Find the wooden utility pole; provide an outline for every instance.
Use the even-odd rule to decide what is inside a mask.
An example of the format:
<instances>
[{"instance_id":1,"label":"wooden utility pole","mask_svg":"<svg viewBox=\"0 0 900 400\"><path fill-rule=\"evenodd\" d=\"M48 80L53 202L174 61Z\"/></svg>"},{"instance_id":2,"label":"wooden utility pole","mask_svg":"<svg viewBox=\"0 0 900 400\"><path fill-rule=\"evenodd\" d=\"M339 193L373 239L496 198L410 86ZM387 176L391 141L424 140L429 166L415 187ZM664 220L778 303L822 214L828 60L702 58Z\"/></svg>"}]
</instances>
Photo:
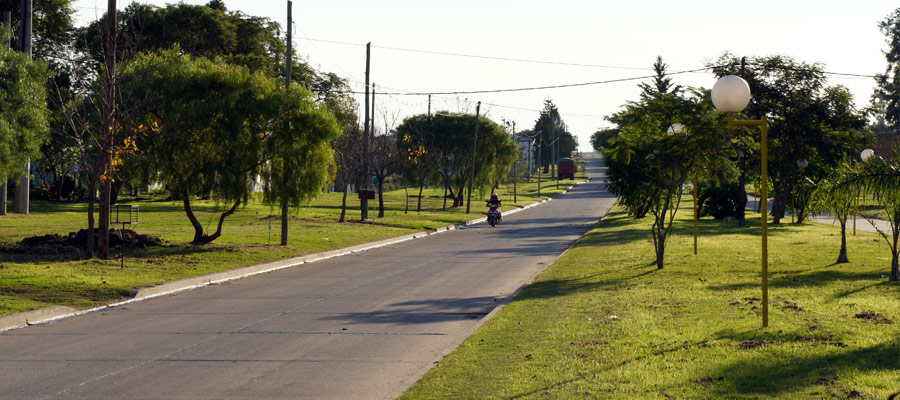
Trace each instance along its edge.
<instances>
[{"instance_id":1,"label":"wooden utility pole","mask_svg":"<svg viewBox=\"0 0 900 400\"><path fill-rule=\"evenodd\" d=\"M99 204L99 225L100 231L98 241L100 258L109 258L109 224L112 181L113 177L111 172L112 162L112 152L115 130L116 90L117 80L116 69L117 35L117 17L116 0L108 0L108 9L107 13L108 27L105 59L106 75L104 85L104 106L102 111L103 131L103 149L106 153L98 156L103 158L100 169L96 172L101 174L101 184Z\"/></svg>"},{"instance_id":2,"label":"wooden utility pole","mask_svg":"<svg viewBox=\"0 0 900 400\"><path fill-rule=\"evenodd\" d=\"M472 161L470 172L467 206L466 209L466 213L469 214L470 212L471 200L473 188L474 175L476 156L477 144L478 130L480 114L480 106L481 102L479 101L476 107L476 111L475 126L473 142Z\"/></svg>"},{"instance_id":3,"label":"wooden utility pole","mask_svg":"<svg viewBox=\"0 0 900 400\"><path fill-rule=\"evenodd\" d=\"M287 2L287 24L286 41L287 43L285 65L285 87L290 88L292 78L291 74L292 60L292 2L289 0ZM281 198L281 238L280 242L281 246L287 246L288 242L289 214L289 202L287 198ZM287 173L286 168L287 162L286 160L287 154L282 161L282 166L283 174Z\"/></svg>"},{"instance_id":4,"label":"wooden utility pole","mask_svg":"<svg viewBox=\"0 0 900 400\"><path fill-rule=\"evenodd\" d=\"M19 50L27 55L30 60L32 56L32 17L33 15L32 0L22 0L21 9L19 40ZM24 164L25 173L16 187L15 193L14 210L15 213L28 215L30 210L30 159Z\"/></svg>"},{"instance_id":5,"label":"wooden utility pole","mask_svg":"<svg viewBox=\"0 0 900 400\"><path fill-rule=\"evenodd\" d=\"M517 157L515 161L513 166L514 172L514 203L517 202L517 164L519 163L519 159L521 155L521 150L519 146L519 142L515 127L515 120L512 123L512 132L516 143L517 151Z\"/></svg>"},{"instance_id":6,"label":"wooden utility pole","mask_svg":"<svg viewBox=\"0 0 900 400\"><path fill-rule=\"evenodd\" d=\"M369 111L369 105L370 69L371 41L366 46L365 88L364 128L364 142L363 175L359 189L368 188L369 174L369 120L370 116ZM368 218L368 199L364 196L360 196L361 217L362 221Z\"/></svg>"},{"instance_id":7,"label":"wooden utility pole","mask_svg":"<svg viewBox=\"0 0 900 400\"><path fill-rule=\"evenodd\" d=\"M0 215L7 215L7 199L8 195L7 182L7 177L3 175L0 179L0 202ZM6 44L7 49L11 46L12 31L11 26L11 11L3 11L3 29L9 33L9 38Z\"/></svg>"}]
</instances>

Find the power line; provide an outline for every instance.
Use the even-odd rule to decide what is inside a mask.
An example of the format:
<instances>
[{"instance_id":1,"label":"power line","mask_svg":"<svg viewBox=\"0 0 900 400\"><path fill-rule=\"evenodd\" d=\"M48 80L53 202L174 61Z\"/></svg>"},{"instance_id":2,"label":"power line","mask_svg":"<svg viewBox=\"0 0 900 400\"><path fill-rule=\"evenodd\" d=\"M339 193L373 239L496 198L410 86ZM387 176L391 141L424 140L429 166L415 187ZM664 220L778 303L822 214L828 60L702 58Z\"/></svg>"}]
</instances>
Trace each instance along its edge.
<instances>
[{"instance_id":1,"label":"power line","mask_svg":"<svg viewBox=\"0 0 900 400\"><path fill-rule=\"evenodd\" d=\"M653 70L650 68L628 67L566 62L540 60L490 56L468 54L436 51L425 50L373 45L372 47L376 48L399 51L459 57L494 60L519 62L554 65L576 66L581 67L614 69L635 70ZM307 38L303 39L315 42L329 43L352 46L365 46L361 44L330 40Z\"/></svg>"},{"instance_id":2,"label":"power line","mask_svg":"<svg viewBox=\"0 0 900 400\"><path fill-rule=\"evenodd\" d=\"M656 77L656 75L645 76L598 81L578 83L519 88L497 89L462 91L434 92L406 92L384 93L382 94L399 95L449 95L494 93L513 92L553 89L573 87L578 87L595 85L647 79ZM708 67L698 69L668 73L667 75L675 75L703 71L711 68ZM342 92L345 93L360 94L360 92Z\"/></svg>"}]
</instances>

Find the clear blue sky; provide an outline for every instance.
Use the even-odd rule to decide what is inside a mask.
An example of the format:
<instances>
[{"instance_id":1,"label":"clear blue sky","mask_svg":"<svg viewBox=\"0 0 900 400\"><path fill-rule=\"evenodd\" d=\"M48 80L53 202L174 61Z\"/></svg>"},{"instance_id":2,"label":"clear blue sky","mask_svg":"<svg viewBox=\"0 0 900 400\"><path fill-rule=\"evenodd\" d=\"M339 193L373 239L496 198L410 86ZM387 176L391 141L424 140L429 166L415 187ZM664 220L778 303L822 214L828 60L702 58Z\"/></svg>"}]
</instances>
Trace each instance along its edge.
<instances>
[{"instance_id":1,"label":"clear blue sky","mask_svg":"<svg viewBox=\"0 0 900 400\"><path fill-rule=\"evenodd\" d=\"M882 52L886 43L876 24L900 4L885 0L847 1L760 0L741 8L737 2L694 0L636 0L623 2L563 0L553 2L460 0L453 2L343 0L339 1L293 1L295 50L315 66L351 79L355 89L362 89L365 66L365 47L306 40L315 39L378 46L372 50L372 79L380 91L440 92L529 87L600 81L649 75L655 56L661 55L673 71L696 69L726 51L742 56L784 54L802 61L824 63L828 71L861 74L883 73L886 65ZM608 125L602 117L615 112L624 103L637 97L636 81L570 88L508 93L433 97L432 110L474 110L474 101L482 101L482 112L499 122L501 118L517 122L517 128L532 127L545 98L555 101L571 131L578 136L582 151L589 148L588 138L596 129ZM376 123L380 127L399 124L403 116L427 111L425 96L379 96ZM270 18L286 25L286 0L225 0L228 9ZM612 68L554 65L445 56L380 48L386 47L618 67ZM872 79L830 77L830 84L843 84L852 90L859 105L867 104L873 88ZM106 0L76 0L77 19L83 24L103 14ZM676 84L711 87L715 79L710 73L694 73L675 76ZM162 6L173 1L148 0L143 2ZM205 4L204 0L188 0L189 4ZM120 0L119 10L132 1Z\"/></svg>"}]
</instances>

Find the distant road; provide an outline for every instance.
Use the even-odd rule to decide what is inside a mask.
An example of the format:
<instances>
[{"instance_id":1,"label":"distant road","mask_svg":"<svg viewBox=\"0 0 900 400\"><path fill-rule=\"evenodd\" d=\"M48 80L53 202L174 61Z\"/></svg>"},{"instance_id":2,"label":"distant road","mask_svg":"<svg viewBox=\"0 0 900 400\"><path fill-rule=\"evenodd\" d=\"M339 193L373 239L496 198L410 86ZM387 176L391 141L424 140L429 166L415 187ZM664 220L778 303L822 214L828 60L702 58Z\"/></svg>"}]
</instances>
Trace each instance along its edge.
<instances>
[{"instance_id":1,"label":"distant road","mask_svg":"<svg viewBox=\"0 0 900 400\"><path fill-rule=\"evenodd\" d=\"M586 159L592 179L550 202L506 217L496 228L481 224L369 251L141 302L68 319L0 334L0 399L389 399L400 395L447 353L455 348L482 323L484 317L542 271L599 220L612 206L616 199L604 190L600 159Z\"/></svg>"}]
</instances>

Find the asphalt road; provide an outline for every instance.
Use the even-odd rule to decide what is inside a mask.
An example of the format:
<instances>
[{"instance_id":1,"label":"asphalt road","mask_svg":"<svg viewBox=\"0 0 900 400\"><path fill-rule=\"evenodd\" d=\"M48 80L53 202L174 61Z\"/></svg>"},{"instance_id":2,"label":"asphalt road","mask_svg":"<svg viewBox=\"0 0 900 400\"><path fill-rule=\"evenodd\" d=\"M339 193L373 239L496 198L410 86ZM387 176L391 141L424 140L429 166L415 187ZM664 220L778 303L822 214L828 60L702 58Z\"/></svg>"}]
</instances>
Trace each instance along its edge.
<instances>
[{"instance_id":1,"label":"asphalt road","mask_svg":"<svg viewBox=\"0 0 900 400\"><path fill-rule=\"evenodd\" d=\"M543 205L509 215L495 228L482 224L368 251L181 293L0 334L0 399L377 399L396 398L483 323L485 317L548 266L601 218L612 206L616 199L605 191L599 159L587 159L592 181L575 187L569 193Z\"/></svg>"}]
</instances>

